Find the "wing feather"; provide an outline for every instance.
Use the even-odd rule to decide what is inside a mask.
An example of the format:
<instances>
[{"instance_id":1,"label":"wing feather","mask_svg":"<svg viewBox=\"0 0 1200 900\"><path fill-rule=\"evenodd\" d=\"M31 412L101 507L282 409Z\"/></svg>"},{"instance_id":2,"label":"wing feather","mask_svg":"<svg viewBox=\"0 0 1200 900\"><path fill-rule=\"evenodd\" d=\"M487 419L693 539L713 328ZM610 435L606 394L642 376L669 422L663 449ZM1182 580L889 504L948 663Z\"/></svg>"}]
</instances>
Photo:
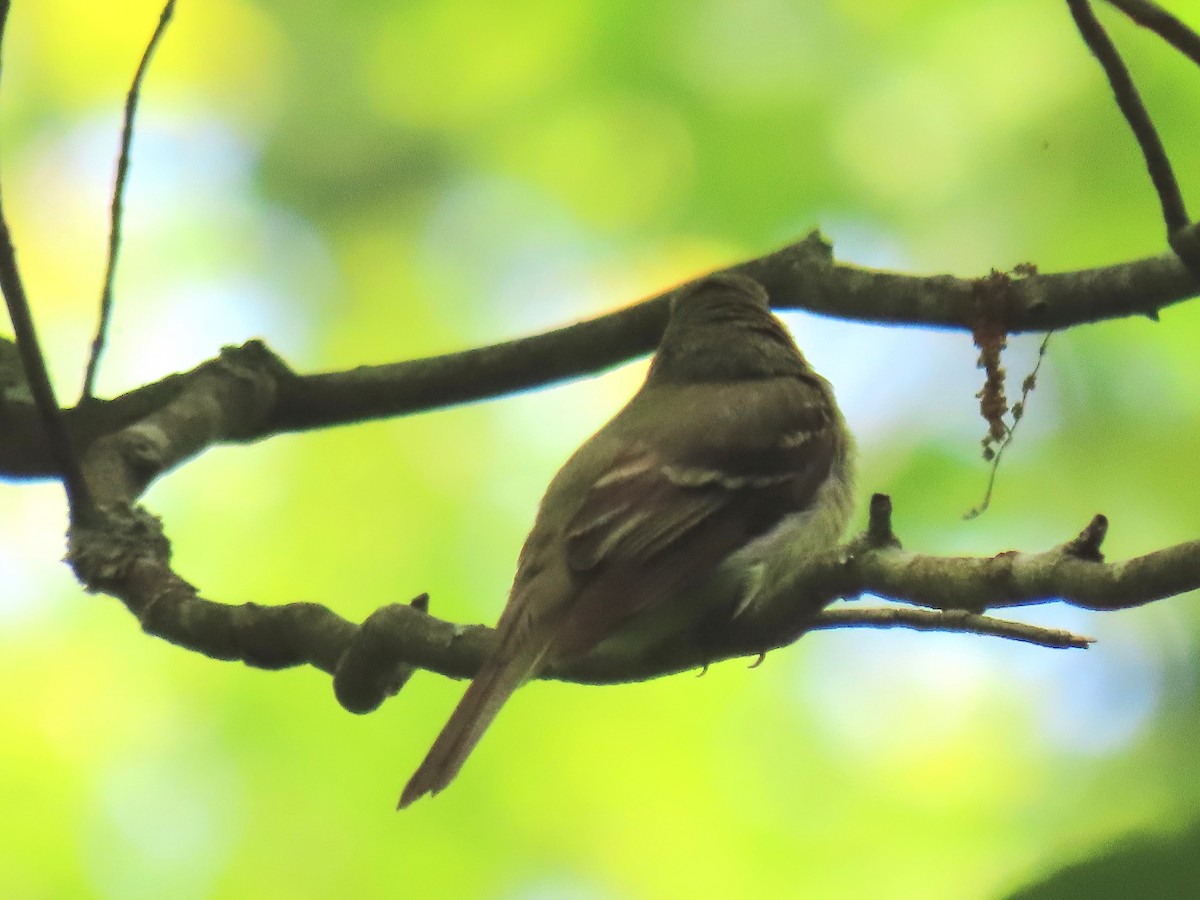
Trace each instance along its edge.
<instances>
[{"instance_id":1,"label":"wing feather","mask_svg":"<svg viewBox=\"0 0 1200 900\"><path fill-rule=\"evenodd\" d=\"M555 652L563 656L584 652L623 623L709 574L725 556L776 525L783 517L807 509L841 449L832 405L821 385L795 378L779 378L766 382L678 389L687 396L660 399L691 411L673 427L654 421L654 444L639 441L639 411L631 405L618 451L594 478L583 500L568 520L562 541L545 540L545 547L565 548L565 567L571 584L569 604L550 619L570 618L570 625L555 629L563 638ZM523 590L520 576L512 599Z\"/></svg>"}]
</instances>

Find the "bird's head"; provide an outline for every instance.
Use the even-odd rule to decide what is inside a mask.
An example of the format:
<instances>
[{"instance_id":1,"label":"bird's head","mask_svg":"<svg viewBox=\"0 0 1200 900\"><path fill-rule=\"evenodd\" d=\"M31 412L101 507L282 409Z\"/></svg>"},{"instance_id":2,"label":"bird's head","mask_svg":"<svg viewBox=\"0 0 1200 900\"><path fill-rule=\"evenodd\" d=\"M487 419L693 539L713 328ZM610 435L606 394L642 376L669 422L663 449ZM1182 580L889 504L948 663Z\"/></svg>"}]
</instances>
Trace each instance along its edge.
<instances>
[{"instance_id":1,"label":"bird's head","mask_svg":"<svg viewBox=\"0 0 1200 900\"><path fill-rule=\"evenodd\" d=\"M770 311L768 295L762 285L749 277L732 273L720 273L682 287L672 299L670 318L652 365L650 378L661 381L686 382L751 379L806 373L808 368L792 338Z\"/></svg>"}]
</instances>

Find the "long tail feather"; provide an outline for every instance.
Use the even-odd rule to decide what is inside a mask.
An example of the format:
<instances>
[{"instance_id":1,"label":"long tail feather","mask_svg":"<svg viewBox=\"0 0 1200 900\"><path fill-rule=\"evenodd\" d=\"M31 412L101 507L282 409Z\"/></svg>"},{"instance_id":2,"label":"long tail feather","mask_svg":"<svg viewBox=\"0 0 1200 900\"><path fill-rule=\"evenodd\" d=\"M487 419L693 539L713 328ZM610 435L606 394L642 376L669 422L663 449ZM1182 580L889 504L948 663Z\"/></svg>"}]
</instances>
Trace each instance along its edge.
<instances>
[{"instance_id":1,"label":"long tail feather","mask_svg":"<svg viewBox=\"0 0 1200 900\"><path fill-rule=\"evenodd\" d=\"M425 794L437 794L451 782L503 705L520 686L536 671L545 653L540 652L533 656L523 655L514 659L488 661L469 686L426 756L404 789L397 808L404 808Z\"/></svg>"}]
</instances>

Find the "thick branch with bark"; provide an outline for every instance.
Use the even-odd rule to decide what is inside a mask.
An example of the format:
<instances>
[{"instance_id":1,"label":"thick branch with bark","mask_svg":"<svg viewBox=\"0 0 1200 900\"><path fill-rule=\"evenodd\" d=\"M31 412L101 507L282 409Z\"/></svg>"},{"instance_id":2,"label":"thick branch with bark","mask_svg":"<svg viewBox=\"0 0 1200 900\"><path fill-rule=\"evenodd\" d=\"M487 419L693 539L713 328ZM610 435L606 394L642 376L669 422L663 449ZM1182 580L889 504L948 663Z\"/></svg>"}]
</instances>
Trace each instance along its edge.
<instances>
[{"instance_id":1,"label":"thick branch with bark","mask_svg":"<svg viewBox=\"0 0 1200 900\"><path fill-rule=\"evenodd\" d=\"M807 310L849 319L972 330L982 316L1001 322L1008 333L1055 328L1132 315L1156 315L1159 309L1195 297L1200 287L1173 253L1099 269L1011 278L1002 292L979 292L977 280L943 276L918 277L836 263L828 244L816 231L793 245L724 270L748 274L767 286L775 308ZM458 353L328 373L297 375L258 344L264 355L256 365L270 381L274 400L251 422L237 423L224 440L253 441L280 434L412 414L504 395L598 372L652 351L663 331L672 289L617 312L543 334ZM188 377L175 375L110 401L89 400L63 414L75 445L82 448L148 414L155 404L168 401ZM57 478L59 469L33 405L0 402L0 476L15 478Z\"/></svg>"},{"instance_id":2,"label":"thick branch with bark","mask_svg":"<svg viewBox=\"0 0 1200 900\"><path fill-rule=\"evenodd\" d=\"M743 618L703 640L684 636L644 656L593 655L541 674L545 678L596 684L642 680L705 666L720 659L757 655L789 645L811 631L847 627L900 627L993 635L1053 647L1087 647L1089 639L1067 632L982 616L984 609L1059 601L1089 609L1129 608L1200 586L1200 540L1116 564L1104 564L1097 547L1104 530L1099 517L1076 539L1042 554L1004 553L988 558L935 557L905 552L897 546L882 510L874 513L868 531L855 541L813 559L803 572L793 612L765 619ZM107 506L107 520L101 526L72 529L70 557L82 580L93 588L120 597L149 633L206 655L270 669L309 664L333 675L337 698L351 712L369 712L398 690L416 667L455 677L471 677L494 646L494 632L483 625L464 627L427 615L427 597L380 608L359 627L316 603L226 605L206 599L171 571L169 545L156 518L134 507ZM840 597L854 598L866 594L918 604L937 610L843 607L812 611ZM876 496L875 507L886 507L886 498Z\"/></svg>"}]
</instances>

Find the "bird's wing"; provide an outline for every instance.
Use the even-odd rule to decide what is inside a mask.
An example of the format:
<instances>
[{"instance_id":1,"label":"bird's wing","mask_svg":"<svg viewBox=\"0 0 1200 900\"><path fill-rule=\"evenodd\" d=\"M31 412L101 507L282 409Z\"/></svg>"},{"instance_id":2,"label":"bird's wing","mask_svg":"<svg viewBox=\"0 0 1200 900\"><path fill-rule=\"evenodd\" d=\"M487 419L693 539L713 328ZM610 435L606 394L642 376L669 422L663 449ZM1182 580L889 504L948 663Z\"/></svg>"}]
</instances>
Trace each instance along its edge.
<instances>
[{"instance_id":1,"label":"bird's wing","mask_svg":"<svg viewBox=\"0 0 1200 900\"><path fill-rule=\"evenodd\" d=\"M544 623L557 634L555 653L568 657L588 650L628 619L708 574L722 559L787 516L810 507L839 450L836 414L824 390L816 383L792 377L726 385L681 386L668 406L690 412L669 422L639 419L639 411L633 403L616 426L621 449L606 460L558 541L534 528L521 560L510 603L498 627L513 636L514 644ZM546 602L544 578L556 572L563 600L559 606ZM546 556L565 552L565 565ZM571 619L569 627L552 627L564 617Z\"/></svg>"},{"instance_id":2,"label":"bird's wing","mask_svg":"<svg viewBox=\"0 0 1200 900\"><path fill-rule=\"evenodd\" d=\"M724 519L728 552L774 526L783 517L810 507L836 456L839 431L830 402L818 386L797 378L779 378L743 384L688 386L677 390L684 396L671 405L690 412L670 423L650 422L653 438L641 442L632 434L626 448L594 482L566 530L568 562L572 570L582 573L613 566L631 565L642 569L691 534L713 529Z\"/></svg>"}]
</instances>

